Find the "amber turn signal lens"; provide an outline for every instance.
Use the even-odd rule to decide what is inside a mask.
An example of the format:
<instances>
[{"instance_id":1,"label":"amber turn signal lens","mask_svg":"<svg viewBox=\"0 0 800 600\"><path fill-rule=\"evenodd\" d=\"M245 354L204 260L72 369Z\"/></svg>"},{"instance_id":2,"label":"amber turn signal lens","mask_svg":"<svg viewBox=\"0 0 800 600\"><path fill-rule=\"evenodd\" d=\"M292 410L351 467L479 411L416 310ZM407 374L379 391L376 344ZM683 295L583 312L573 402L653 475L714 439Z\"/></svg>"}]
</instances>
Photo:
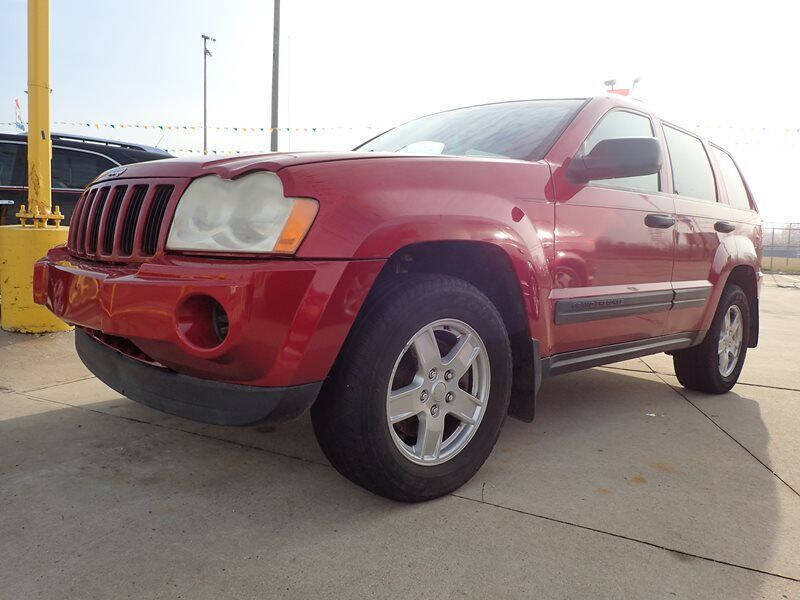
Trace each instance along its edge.
<instances>
[{"instance_id":1,"label":"amber turn signal lens","mask_svg":"<svg viewBox=\"0 0 800 600\"><path fill-rule=\"evenodd\" d=\"M296 251L311 226L318 211L318 204L316 200L305 198L295 198L293 207L289 217L279 236L274 248L274 252L290 254Z\"/></svg>"}]
</instances>

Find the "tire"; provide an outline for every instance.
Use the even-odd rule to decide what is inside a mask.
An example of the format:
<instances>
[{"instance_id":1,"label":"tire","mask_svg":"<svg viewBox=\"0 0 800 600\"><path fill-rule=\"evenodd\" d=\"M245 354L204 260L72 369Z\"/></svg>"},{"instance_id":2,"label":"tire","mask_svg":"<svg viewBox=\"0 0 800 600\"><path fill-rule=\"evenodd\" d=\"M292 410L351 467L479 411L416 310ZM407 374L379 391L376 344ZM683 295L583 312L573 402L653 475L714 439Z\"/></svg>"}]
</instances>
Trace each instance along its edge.
<instances>
[{"instance_id":1,"label":"tire","mask_svg":"<svg viewBox=\"0 0 800 600\"><path fill-rule=\"evenodd\" d=\"M750 322L750 312L749 301L744 291L738 285L732 284L725 288L720 299L713 321L702 343L696 346L673 353L673 360L676 376L683 387L690 389L713 394L727 393L737 382L744 363L749 342ZM741 334L738 339L738 353L733 360L729 354L727 366L720 358L721 336L726 324L726 316L729 312L739 315Z\"/></svg>"},{"instance_id":2,"label":"tire","mask_svg":"<svg viewBox=\"0 0 800 600\"><path fill-rule=\"evenodd\" d=\"M343 476L372 492L394 500L413 502L429 500L451 492L467 482L487 459L498 437L508 409L512 378L512 360L508 336L501 316L490 300L477 288L455 277L434 274L409 274L376 288L361 312L311 413L316 438L327 458ZM460 365L467 364L470 358L455 360L448 366L445 361L461 343L464 356L473 357L462 377ZM390 413L405 420L390 425ZM436 445L437 434L434 430L443 431L440 445ZM438 360L435 377L428 367ZM410 406L407 418L403 407ZM431 360L420 360L426 353ZM482 404L472 402L482 398Z\"/></svg>"}]
</instances>

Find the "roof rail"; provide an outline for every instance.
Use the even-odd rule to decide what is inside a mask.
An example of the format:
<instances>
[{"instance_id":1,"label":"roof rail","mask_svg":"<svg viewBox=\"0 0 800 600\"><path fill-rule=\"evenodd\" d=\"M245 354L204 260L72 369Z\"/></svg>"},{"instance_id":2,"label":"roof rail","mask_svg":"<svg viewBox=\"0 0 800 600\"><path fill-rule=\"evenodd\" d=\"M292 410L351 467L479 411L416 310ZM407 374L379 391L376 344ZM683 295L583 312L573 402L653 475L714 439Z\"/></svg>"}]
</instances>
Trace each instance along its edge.
<instances>
[{"instance_id":1,"label":"roof rail","mask_svg":"<svg viewBox=\"0 0 800 600\"><path fill-rule=\"evenodd\" d=\"M56 140L91 143L128 149L137 150L168 155L167 151L162 149L147 145L124 142L119 141L73 134L51 133L51 140Z\"/></svg>"}]
</instances>

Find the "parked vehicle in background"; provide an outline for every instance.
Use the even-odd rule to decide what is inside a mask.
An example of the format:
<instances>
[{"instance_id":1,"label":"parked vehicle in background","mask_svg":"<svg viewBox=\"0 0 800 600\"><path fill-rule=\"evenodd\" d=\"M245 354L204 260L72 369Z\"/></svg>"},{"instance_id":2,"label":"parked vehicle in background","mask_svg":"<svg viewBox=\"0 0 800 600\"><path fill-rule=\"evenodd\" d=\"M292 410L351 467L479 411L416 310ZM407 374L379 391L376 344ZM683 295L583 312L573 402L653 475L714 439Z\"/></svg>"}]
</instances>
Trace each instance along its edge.
<instances>
[{"instance_id":1,"label":"parked vehicle in background","mask_svg":"<svg viewBox=\"0 0 800 600\"><path fill-rule=\"evenodd\" d=\"M757 345L762 225L751 193L728 152L650 113L636 101L612 96L588 99L521 101L463 108L418 119L377 136L353 152L276 154L199 161L180 159L133 165L124 173L98 179L83 193L66 247L53 249L34 269L35 300L77 327L76 348L86 366L108 385L135 400L170 413L210 423L238 425L295 418L309 408L318 441L333 465L350 480L376 493L404 501L426 500L457 489L480 468L494 445L507 413L529 422L534 416L536 394L544 377L658 352L671 353L679 381L686 387L710 393L725 393L736 383L748 348Z\"/></svg>"},{"instance_id":2,"label":"parked vehicle in background","mask_svg":"<svg viewBox=\"0 0 800 600\"><path fill-rule=\"evenodd\" d=\"M116 166L171 157L166 151L147 146L103 139L62 134L52 134L53 152L51 167L52 177L53 207L58 205L65 218L62 224L68 224L75 206L86 185L99 174ZM15 216L22 204L27 204L27 134L0 134L0 225L14 224L20 222Z\"/></svg>"}]
</instances>

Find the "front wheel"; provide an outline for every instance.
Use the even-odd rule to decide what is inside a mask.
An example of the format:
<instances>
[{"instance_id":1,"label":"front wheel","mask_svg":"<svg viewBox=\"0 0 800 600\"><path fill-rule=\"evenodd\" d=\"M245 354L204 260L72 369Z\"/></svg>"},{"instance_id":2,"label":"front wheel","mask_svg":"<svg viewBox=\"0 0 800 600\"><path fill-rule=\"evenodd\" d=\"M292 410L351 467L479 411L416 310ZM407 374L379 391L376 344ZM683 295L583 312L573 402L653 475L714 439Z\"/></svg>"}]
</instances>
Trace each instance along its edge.
<instances>
[{"instance_id":1,"label":"front wheel","mask_svg":"<svg viewBox=\"0 0 800 600\"><path fill-rule=\"evenodd\" d=\"M509 403L512 361L507 332L496 308L482 292L465 281L441 274L408 275L380 287L364 308L312 413L313 426L322 450L336 469L349 479L375 493L401 501L419 501L434 498L455 490L469 480L488 457L500 431Z\"/></svg>"},{"instance_id":2,"label":"front wheel","mask_svg":"<svg viewBox=\"0 0 800 600\"><path fill-rule=\"evenodd\" d=\"M729 391L737 381L743 366L749 341L750 323L750 315L749 302L746 294L739 286L731 284L723 291L715 316L703 342L697 346L673 353L674 368L679 382L686 388L708 393L719 394Z\"/></svg>"}]
</instances>

